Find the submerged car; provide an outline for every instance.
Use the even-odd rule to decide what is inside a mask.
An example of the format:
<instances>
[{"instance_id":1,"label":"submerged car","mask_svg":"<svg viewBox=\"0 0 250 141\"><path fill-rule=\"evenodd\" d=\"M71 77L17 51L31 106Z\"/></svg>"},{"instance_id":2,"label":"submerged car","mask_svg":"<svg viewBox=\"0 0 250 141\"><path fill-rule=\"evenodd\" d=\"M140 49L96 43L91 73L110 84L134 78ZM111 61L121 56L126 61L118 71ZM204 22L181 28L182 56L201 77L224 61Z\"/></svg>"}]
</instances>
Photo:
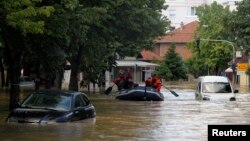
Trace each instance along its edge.
<instances>
[{"instance_id":1,"label":"submerged car","mask_svg":"<svg viewBox=\"0 0 250 141\"><path fill-rule=\"evenodd\" d=\"M198 78L198 80L195 93L195 99L198 100L208 100L223 99L227 100L234 101L236 100L235 93L238 93L238 90L233 90L233 88L228 78L224 76L202 76Z\"/></svg>"},{"instance_id":2,"label":"submerged car","mask_svg":"<svg viewBox=\"0 0 250 141\"><path fill-rule=\"evenodd\" d=\"M15 109L10 113L7 119L8 122L31 123L40 123L63 122L68 122L81 120L91 118L95 118L96 114L95 108L88 98L84 93L72 91L67 91L47 90L37 91L32 93Z\"/></svg>"},{"instance_id":3,"label":"submerged car","mask_svg":"<svg viewBox=\"0 0 250 141\"><path fill-rule=\"evenodd\" d=\"M20 89L29 89L34 90L35 88L35 84L34 79L33 81L30 77L26 76L21 76L20 79L20 84L19 82Z\"/></svg>"}]
</instances>

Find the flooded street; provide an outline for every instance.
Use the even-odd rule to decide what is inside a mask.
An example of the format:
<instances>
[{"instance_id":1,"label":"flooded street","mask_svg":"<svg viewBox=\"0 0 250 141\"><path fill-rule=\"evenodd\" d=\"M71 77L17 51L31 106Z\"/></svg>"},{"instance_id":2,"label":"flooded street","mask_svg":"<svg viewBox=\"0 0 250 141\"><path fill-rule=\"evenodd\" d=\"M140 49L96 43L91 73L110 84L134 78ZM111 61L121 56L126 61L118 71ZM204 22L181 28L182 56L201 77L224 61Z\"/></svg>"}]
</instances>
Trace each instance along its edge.
<instances>
[{"instance_id":1,"label":"flooded street","mask_svg":"<svg viewBox=\"0 0 250 141\"><path fill-rule=\"evenodd\" d=\"M250 94L247 92L240 92L236 97L237 100L232 102L228 101L196 101L194 98L194 89L183 89L173 87L172 90L179 94L179 97L174 97L167 89L161 90L165 97L165 101L156 102L142 101L126 101L116 100L113 95L95 94L91 94L89 97L95 106L97 114L96 118L79 122L43 125L23 124L9 124L4 121L8 113L8 94L2 92L0 95L0 135L1 141L12 141L16 140L23 141L77 141L128 141L207 141L207 125L212 124L250 124Z\"/></svg>"}]
</instances>

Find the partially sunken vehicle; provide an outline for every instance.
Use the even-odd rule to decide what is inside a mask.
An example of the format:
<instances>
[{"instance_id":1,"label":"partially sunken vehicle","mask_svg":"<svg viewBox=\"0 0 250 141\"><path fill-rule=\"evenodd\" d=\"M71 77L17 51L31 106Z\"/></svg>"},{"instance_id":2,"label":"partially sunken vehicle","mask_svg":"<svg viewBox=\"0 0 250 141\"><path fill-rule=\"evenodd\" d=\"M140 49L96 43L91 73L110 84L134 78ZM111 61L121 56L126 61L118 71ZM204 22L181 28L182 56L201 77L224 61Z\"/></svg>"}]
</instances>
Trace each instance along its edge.
<instances>
[{"instance_id":1,"label":"partially sunken vehicle","mask_svg":"<svg viewBox=\"0 0 250 141\"><path fill-rule=\"evenodd\" d=\"M233 90L232 84L231 84L229 79L227 77L223 76L203 76L199 77L197 82L195 94L195 99L198 100L208 100L223 99L227 100L234 101L236 100L235 93L238 93L238 90Z\"/></svg>"},{"instance_id":2,"label":"partially sunken vehicle","mask_svg":"<svg viewBox=\"0 0 250 141\"><path fill-rule=\"evenodd\" d=\"M95 108L88 98L84 93L72 91L67 91L47 90L38 91L31 93L15 110L11 111L7 119L8 122L29 123L40 123L63 122L68 122L81 120L91 118L95 118L96 114Z\"/></svg>"}]
</instances>

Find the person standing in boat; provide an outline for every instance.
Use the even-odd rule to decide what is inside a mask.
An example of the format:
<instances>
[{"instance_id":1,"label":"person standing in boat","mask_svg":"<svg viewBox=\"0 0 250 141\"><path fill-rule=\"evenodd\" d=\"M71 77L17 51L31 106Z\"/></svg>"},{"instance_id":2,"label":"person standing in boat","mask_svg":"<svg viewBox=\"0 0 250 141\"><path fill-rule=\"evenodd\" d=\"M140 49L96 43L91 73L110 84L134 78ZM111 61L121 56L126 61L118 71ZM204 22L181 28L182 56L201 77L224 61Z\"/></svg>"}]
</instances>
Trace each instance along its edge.
<instances>
[{"instance_id":1,"label":"person standing in boat","mask_svg":"<svg viewBox=\"0 0 250 141\"><path fill-rule=\"evenodd\" d=\"M128 67L124 75L125 77L124 89L129 89L134 87L134 83L132 79L132 73L131 73L129 68Z\"/></svg>"},{"instance_id":2,"label":"person standing in boat","mask_svg":"<svg viewBox=\"0 0 250 141\"><path fill-rule=\"evenodd\" d=\"M120 70L119 73L118 77L117 78L113 80L113 83L117 85L119 91L124 88L125 80L125 75L124 70Z\"/></svg>"},{"instance_id":3,"label":"person standing in boat","mask_svg":"<svg viewBox=\"0 0 250 141\"><path fill-rule=\"evenodd\" d=\"M152 87L153 86L152 83L152 77L148 77L146 81L145 82L146 87Z\"/></svg>"}]
</instances>

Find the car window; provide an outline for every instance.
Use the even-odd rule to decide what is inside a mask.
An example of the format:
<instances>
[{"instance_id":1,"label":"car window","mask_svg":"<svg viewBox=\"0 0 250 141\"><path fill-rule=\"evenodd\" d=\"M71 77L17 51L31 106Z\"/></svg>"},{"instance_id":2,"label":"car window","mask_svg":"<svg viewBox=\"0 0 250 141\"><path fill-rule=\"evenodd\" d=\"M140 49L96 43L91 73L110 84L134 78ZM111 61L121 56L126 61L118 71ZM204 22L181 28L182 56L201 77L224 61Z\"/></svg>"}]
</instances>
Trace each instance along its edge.
<instances>
[{"instance_id":1,"label":"car window","mask_svg":"<svg viewBox=\"0 0 250 141\"><path fill-rule=\"evenodd\" d=\"M61 110L69 110L71 109L71 105L72 97L70 95L52 94L35 94L35 93L31 95L23 102L24 103L20 106L24 107L41 108L49 108Z\"/></svg>"},{"instance_id":2,"label":"car window","mask_svg":"<svg viewBox=\"0 0 250 141\"><path fill-rule=\"evenodd\" d=\"M84 95L82 94L81 96L82 98L86 103L87 105L89 103L89 99Z\"/></svg>"},{"instance_id":3,"label":"car window","mask_svg":"<svg viewBox=\"0 0 250 141\"><path fill-rule=\"evenodd\" d=\"M207 93L231 93L232 91L231 87L229 83L221 82L205 82L207 83L203 83L202 88L202 92Z\"/></svg>"},{"instance_id":4,"label":"car window","mask_svg":"<svg viewBox=\"0 0 250 141\"><path fill-rule=\"evenodd\" d=\"M26 81L30 82L28 81L34 81L29 77L20 77L20 82L28 82Z\"/></svg>"},{"instance_id":5,"label":"car window","mask_svg":"<svg viewBox=\"0 0 250 141\"><path fill-rule=\"evenodd\" d=\"M77 95L75 101L75 107L74 105L75 108L85 106L87 105L86 101L83 101L85 100L81 97L83 96Z\"/></svg>"}]
</instances>

